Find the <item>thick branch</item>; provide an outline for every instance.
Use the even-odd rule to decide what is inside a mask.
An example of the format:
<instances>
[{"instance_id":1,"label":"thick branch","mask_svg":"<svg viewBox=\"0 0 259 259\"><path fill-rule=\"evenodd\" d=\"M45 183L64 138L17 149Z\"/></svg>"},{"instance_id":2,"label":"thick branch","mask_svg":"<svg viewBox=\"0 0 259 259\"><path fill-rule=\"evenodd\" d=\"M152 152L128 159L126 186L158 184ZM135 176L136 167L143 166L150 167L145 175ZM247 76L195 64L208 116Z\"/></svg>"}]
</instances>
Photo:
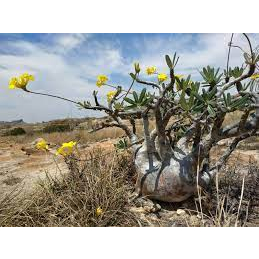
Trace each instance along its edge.
<instances>
[{"instance_id":1,"label":"thick branch","mask_svg":"<svg viewBox=\"0 0 259 259\"><path fill-rule=\"evenodd\" d=\"M217 136L218 141L224 139L238 136L239 135L248 131L254 130L258 130L258 121L256 118L248 120L246 123L241 122L242 126L241 128L240 126L240 122L234 124L226 127L220 130L218 137Z\"/></svg>"},{"instance_id":2,"label":"thick branch","mask_svg":"<svg viewBox=\"0 0 259 259\"><path fill-rule=\"evenodd\" d=\"M147 114L144 114L142 115L143 121L144 135L145 137L147 153L149 165L149 171L152 171L154 169L153 160L153 155L154 151L153 149L153 145L151 141L149 129L149 122Z\"/></svg>"},{"instance_id":3,"label":"thick branch","mask_svg":"<svg viewBox=\"0 0 259 259\"><path fill-rule=\"evenodd\" d=\"M130 129L125 123L123 123L122 119L118 117L114 114L111 114L111 117L118 123L119 127L121 127L125 132L129 138L132 144L133 143L137 141L137 137Z\"/></svg>"},{"instance_id":4,"label":"thick branch","mask_svg":"<svg viewBox=\"0 0 259 259\"><path fill-rule=\"evenodd\" d=\"M163 118L163 123L164 127L166 127L171 117L174 115L178 112L178 115L181 109L178 107L174 107L169 109L168 109Z\"/></svg>"},{"instance_id":5,"label":"thick branch","mask_svg":"<svg viewBox=\"0 0 259 259\"><path fill-rule=\"evenodd\" d=\"M133 135L134 134L136 134L136 124L134 118L131 117L130 120L129 120L132 126Z\"/></svg>"},{"instance_id":6,"label":"thick branch","mask_svg":"<svg viewBox=\"0 0 259 259\"><path fill-rule=\"evenodd\" d=\"M241 135L235 138L232 142L230 146L226 149L224 153L220 158L216 164L208 171L207 170L202 172L201 173L201 180L200 184L203 185L205 182L205 185L207 185L219 171L226 163L232 153L236 148L239 142L256 134L255 130L251 132L248 132Z\"/></svg>"}]
</instances>

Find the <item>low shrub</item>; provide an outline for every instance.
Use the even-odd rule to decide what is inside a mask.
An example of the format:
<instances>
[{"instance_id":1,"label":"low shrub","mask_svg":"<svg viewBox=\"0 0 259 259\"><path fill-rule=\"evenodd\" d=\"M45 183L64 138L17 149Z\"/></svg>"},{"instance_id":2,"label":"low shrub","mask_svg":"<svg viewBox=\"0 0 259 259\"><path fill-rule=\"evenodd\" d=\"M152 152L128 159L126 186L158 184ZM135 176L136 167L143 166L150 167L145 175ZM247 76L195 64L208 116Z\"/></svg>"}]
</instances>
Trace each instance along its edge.
<instances>
[{"instance_id":1,"label":"low shrub","mask_svg":"<svg viewBox=\"0 0 259 259\"><path fill-rule=\"evenodd\" d=\"M67 124L51 124L49 125L48 125L43 128L43 132L46 133L58 132L62 132L71 131L72 129L71 125Z\"/></svg>"},{"instance_id":2,"label":"low shrub","mask_svg":"<svg viewBox=\"0 0 259 259\"><path fill-rule=\"evenodd\" d=\"M22 135L26 134L26 131L21 127L16 127L18 128L14 128L7 131L4 135L7 136L15 136Z\"/></svg>"}]
</instances>

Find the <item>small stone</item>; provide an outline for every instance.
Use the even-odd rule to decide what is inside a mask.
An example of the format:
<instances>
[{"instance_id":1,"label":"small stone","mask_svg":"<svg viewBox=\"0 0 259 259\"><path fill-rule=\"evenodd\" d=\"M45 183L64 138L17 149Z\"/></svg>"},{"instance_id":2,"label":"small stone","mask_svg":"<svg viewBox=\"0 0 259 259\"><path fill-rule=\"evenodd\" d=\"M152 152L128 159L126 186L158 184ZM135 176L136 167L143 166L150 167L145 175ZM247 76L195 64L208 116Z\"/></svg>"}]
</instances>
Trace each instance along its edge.
<instances>
[{"instance_id":1,"label":"small stone","mask_svg":"<svg viewBox=\"0 0 259 259\"><path fill-rule=\"evenodd\" d=\"M177 213L176 211L177 215L182 215L186 214L185 210L181 209L177 209Z\"/></svg>"},{"instance_id":2,"label":"small stone","mask_svg":"<svg viewBox=\"0 0 259 259\"><path fill-rule=\"evenodd\" d=\"M176 211L170 211L162 209L159 211L159 216L162 218L166 219L170 219L172 217L176 215Z\"/></svg>"},{"instance_id":3,"label":"small stone","mask_svg":"<svg viewBox=\"0 0 259 259\"><path fill-rule=\"evenodd\" d=\"M161 209L161 205L157 203L154 204L155 212L162 210Z\"/></svg>"},{"instance_id":4,"label":"small stone","mask_svg":"<svg viewBox=\"0 0 259 259\"><path fill-rule=\"evenodd\" d=\"M145 209L141 207L139 208L135 207L131 207L129 210L134 213L141 213L139 214L143 213L146 213Z\"/></svg>"}]
</instances>

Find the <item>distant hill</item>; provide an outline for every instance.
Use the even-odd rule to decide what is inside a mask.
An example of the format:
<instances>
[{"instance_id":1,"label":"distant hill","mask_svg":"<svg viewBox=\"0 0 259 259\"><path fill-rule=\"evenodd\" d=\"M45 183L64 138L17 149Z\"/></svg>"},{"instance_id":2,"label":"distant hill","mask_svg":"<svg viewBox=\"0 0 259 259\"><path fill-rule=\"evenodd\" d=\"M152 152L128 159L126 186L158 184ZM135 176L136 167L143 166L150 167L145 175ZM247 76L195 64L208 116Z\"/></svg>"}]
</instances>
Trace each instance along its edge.
<instances>
[{"instance_id":1,"label":"distant hill","mask_svg":"<svg viewBox=\"0 0 259 259\"><path fill-rule=\"evenodd\" d=\"M21 120L15 120L7 122L9 121L0 121L0 126L9 126L10 125L11 126L19 124L24 124L26 123L22 120L24 119L19 119Z\"/></svg>"}]
</instances>

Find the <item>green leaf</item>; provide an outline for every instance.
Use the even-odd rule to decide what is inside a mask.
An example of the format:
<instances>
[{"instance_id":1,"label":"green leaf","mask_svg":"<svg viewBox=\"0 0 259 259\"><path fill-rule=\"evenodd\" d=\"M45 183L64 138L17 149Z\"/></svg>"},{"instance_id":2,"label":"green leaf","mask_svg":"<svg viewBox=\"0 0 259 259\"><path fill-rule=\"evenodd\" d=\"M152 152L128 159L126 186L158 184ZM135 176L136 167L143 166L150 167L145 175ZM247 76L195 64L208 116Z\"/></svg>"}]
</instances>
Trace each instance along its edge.
<instances>
[{"instance_id":1,"label":"green leaf","mask_svg":"<svg viewBox=\"0 0 259 259\"><path fill-rule=\"evenodd\" d=\"M202 112L204 108L204 104L203 103L198 105L197 104L194 108L193 106L193 111L196 112Z\"/></svg>"},{"instance_id":2,"label":"green leaf","mask_svg":"<svg viewBox=\"0 0 259 259\"><path fill-rule=\"evenodd\" d=\"M170 55L165 55L166 62L169 68L172 69L173 67L173 65L171 60L169 56Z\"/></svg>"},{"instance_id":3,"label":"green leaf","mask_svg":"<svg viewBox=\"0 0 259 259\"><path fill-rule=\"evenodd\" d=\"M127 110L133 109L137 107L135 103L134 105L130 105L125 107L124 109Z\"/></svg>"},{"instance_id":4,"label":"green leaf","mask_svg":"<svg viewBox=\"0 0 259 259\"><path fill-rule=\"evenodd\" d=\"M193 93L194 95L199 101L204 102L204 99L201 97L203 96L201 96L197 93Z\"/></svg>"},{"instance_id":5,"label":"green leaf","mask_svg":"<svg viewBox=\"0 0 259 259\"><path fill-rule=\"evenodd\" d=\"M218 84L221 80L221 78L223 74L218 75L219 71L219 67L216 71L215 69L210 67L211 66L207 66L207 68L203 68L203 71L200 71L200 73L204 80L203 84L211 86L214 86Z\"/></svg>"},{"instance_id":6,"label":"green leaf","mask_svg":"<svg viewBox=\"0 0 259 259\"><path fill-rule=\"evenodd\" d=\"M205 67L203 69L203 73L206 77L207 74L207 71Z\"/></svg>"},{"instance_id":7,"label":"green leaf","mask_svg":"<svg viewBox=\"0 0 259 259\"><path fill-rule=\"evenodd\" d=\"M138 100L138 96L136 92L134 91L133 90L133 95L135 102L136 103L140 102Z\"/></svg>"},{"instance_id":8,"label":"green leaf","mask_svg":"<svg viewBox=\"0 0 259 259\"><path fill-rule=\"evenodd\" d=\"M229 93L227 93L227 101L228 105L226 106L230 106L231 102L231 94Z\"/></svg>"},{"instance_id":9,"label":"green leaf","mask_svg":"<svg viewBox=\"0 0 259 259\"><path fill-rule=\"evenodd\" d=\"M135 105L135 102L129 98L127 97L124 98L124 99L127 103L131 103L129 104Z\"/></svg>"},{"instance_id":10,"label":"green leaf","mask_svg":"<svg viewBox=\"0 0 259 259\"><path fill-rule=\"evenodd\" d=\"M151 98L149 98L145 97L141 104L143 106L144 106L151 101Z\"/></svg>"},{"instance_id":11,"label":"green leaf","mask_svg":"<svg viewBox=\"0 0 259 259\"><path fill-rule=\"evenodd\" d=\"M217 91L217 87L215 85L210 92L208 94L208 98L209 100L213 98L215 95Z\"/></svg>"},{"instance_id":12,"label":"green leaf","mask_svg":"<svg viewBox=\"0 0 259 259\"><path fill-rule=\"evenodd\" d=\"M220 69L221 68L218 68L215 74L215 78L216 77ZM214 70L214 69L213 68L213 70Z\"/></svg>"},{"instance_id":13,"label":"green leaf","mask_svg":"<svg viewBox=\"0 0 259 259\"><path fill-rule=\"evenodd\" d=\"M139 101L141 104L146 94L146 88L142 89L142 90L139 97Z\"/></svg>"},{"instance_id":14,"label":"green leaf","mask_svg":"<svg viewBox=\"0 0 259 259\"><path fill-rule=\"evenodd\" d=\"M185 81L186 81L186 86L188 86L190 81L191 75L188 75L188 76Z\"/></svg>"},{"instance_id":15,"label":"green leaf","mask_svg":"<svg viewBox=\"0 0 259 259\"><path fill-rule=\"evenodd\" d=\"M136 75L132 73L130 73L130 77L131 76L133 80L136 80Z\"/></svg>"},{"instance_id":16,"label":"green leaf","mask_svg":"<svg viewBox=\"0 0 259 259\"><path fill-rule=\"evenodd\" d=\"M226 108L227 106L228 108L228 103L227 98L224 92L223 95Z\"/></svg>"},{"instance_id":17,"label":"green leaf","mask_svg":"<svg viewBox=\"0 0 259 259\"><path fill-rule=\"evenodd\" d=\"M208 105L207 109L211 117L215 117L216 115L215 111L214 110L211 105Z\"/></svg>"},{"instance_id":18,"label":"green leaf","mask_svg":"<svg viewBox=\"0 0 259 259\"><path fill-rule=\"evenodd\" d=\"M179 56L177 57L176 58L177 53L175 51L173 58L173 60L172 64L173 62L173 66L174 68L177 64L179 60Z\"/></svg>"},{"instance_id":19,"label":"green leaf","mask_svg":"<svg viewBox=\"0 0 259 259\"><path fill-rule=\"evenodd\" d=\"M205 80L206 76L205 75L201 70L200 73L204 80Z\"/></svg>"},{"instance_id":20,"label":"green leaf","mask_svg":"<svg viewBox=\"0 0 259 259\"><path fill-rule=\"evenodd\" d=\"M192 89L190 94L189 103L189 108L193 107L195 100L195 94L194 96L195 92L195 89Z\"/></svg>"},{"instance_id":21,"label":"green leaf","mask_svg":"<svg viewBox=\"0 0 259 259\"><path fill-rule=\"evenodd\" d=\"M247 102L249 98L249 95L247 95L243 97L238 99L239 100L235 100L230 106L231 109L238 108L242 108Z\"/></svg>"},{"instance_id":22,"label":"green leaf","mask_svg":"<svg viewBox=\"0 0 259 259\"><path fill-rule=\"evenodd\" d=\"M182 91L179 102L182 108L186 111L190 110L189 109L188 103L187 102L185 98L185 93L186 92Z\"/></svg>"},{"instance_id":23,"label":"green leaf","mask_svg":"<svg viewBox=\"0 0 259 259\"><path fill-rule=\"evenodd\" d=\"M128 144L126 139L121 140L123 139L120 140L115 144L114 145L117 150L123 150L127 149L128 145Z\"/></svg>"},{"instance_id":24,"label":"green leaf","mask_svg":"<svg viewBox=\"0 0 259 259\"><path fill-rule=\"evenodd\" d=\"M194 93L198 93L199 92L200 84L196 82L192 84L191 87L191 88Z\"/></svg>"}]
</instances>

